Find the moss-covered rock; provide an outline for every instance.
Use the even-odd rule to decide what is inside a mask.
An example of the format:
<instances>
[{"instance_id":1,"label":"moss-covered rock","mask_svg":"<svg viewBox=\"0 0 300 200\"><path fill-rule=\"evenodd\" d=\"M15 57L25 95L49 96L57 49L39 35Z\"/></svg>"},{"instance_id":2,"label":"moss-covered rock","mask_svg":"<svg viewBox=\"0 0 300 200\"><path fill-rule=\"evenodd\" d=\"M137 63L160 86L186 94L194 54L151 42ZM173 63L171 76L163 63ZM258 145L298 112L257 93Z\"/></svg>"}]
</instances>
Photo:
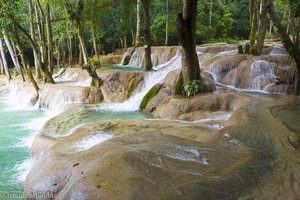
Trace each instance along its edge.
<instances>
[{"instance_id":1,"label":"moss-covered rock","mask_svg":"<svg viewBox=\"0 0 300 200\"><path fill-rule=\"evenodd\" d=\"M160 90L162 86L162 84L158 84L154 86L153 86L149 92L145 95L141 103L140 107L143 111L147 106L149 102L150 102L152 98L156 96Z\"/></svg>"},{"instance_id":2,"label":"moss-covered rock","mask_svg":"<svg viewBox=\"0 0 300 200\"><path fill-rule=\"evenodd\" d=\"M183 95L182 90L183 82L182 71L180 74L177 82L174 89L174 94L177 96L181 96Z\"/></svg>"},{"instance_id":3,"label":"moss-covered rock","mask_svg":"<svg viewBox=\"0 0 300 200\"><path fill-rule=\"evenodd\" d=\"M121 55L104 55L100 56L101 63L104 64L118 64L120 63L123 56Z\"/></svg>"},{"instance_id":4,"label":"moss-covered rock","mask_svg":"<svg viewBox=\"0 0 300 200\"><path fill-rule=\"evenodd\" d=\"M127 86L126 85L126 89L127 97L129 98L135 90L140 82L141 81L134 78L132 78L129 82Z\"/></svg>"}]
</instances>

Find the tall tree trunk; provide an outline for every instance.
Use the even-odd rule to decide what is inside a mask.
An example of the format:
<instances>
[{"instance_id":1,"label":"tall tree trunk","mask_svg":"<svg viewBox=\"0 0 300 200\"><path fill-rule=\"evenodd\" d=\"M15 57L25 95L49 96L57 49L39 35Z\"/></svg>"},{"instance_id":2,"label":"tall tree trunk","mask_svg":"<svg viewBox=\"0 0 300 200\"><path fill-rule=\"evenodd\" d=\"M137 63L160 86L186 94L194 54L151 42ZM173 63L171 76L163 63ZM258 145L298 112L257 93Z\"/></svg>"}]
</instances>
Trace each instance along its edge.
<instances>
[{"instance_id":1,"label":"tall tree trunk","mask_svg":"<svg viewBox=\"0 0 300 200\"><path fill-rule=\"evenodd\" d=\"M183 79L184 83L187 83L193 80L199 80L201 79L200 72L200 68L196 51L196 28L197 6L197 0L184 0L183 8L183 12L178 14L178 28L181 40L182 50L182 71Z\"/></svg>"},{"instance_id":2,"label":"tall tree trunk","mask_svg":"<svg viewBox=\"0 0 300 200\"><path fill-rule=\"evenodd\" d=\"M84 64L83 61L83 56L81 44L79 44L79 50L78 59L78 63L79 65L83 65Z\"/></svg>"},{"instance_id":3,"label":"tall tree trunk","mask_svg":"<svg viewBox=\"0 0 300 200\"><path fill-rule=\"evenodd\" d=\"M26 58L22 47L21 44L19 37L17 35L16 40L16 46L18 50L21 60L22 63L24 68L26 71L31 83L32 83L32 84L34 88L38 95L39 93L39 88L33 76L31 69L31 67L29 66Z\"/></svg>"},{"instance_id":4,"label":"tall tree trunk","mask_svg":"<svg viewBox=\"0 0 300 200\"><path fill-rule=\"evenodd\" d=\"M39 10L39 6L38 1L36 1L35 8L35 13L37 22L38 32L39 39L41 42L40 46L39 47L41 55L41 59L40 57L42 63L44 63L44 57L43 59L45 52L44 54L45 50L44 29L43 21L42 21Z\"/></svg>"},{"instance_id":5,"label":"tall tree trunk","mask_svg":"<svg viewBox=\"0 0 300 200\"><path fill-rule=\"evenodd\" d=\"M19 59L18 58L17 51L15 43L12 43L12 45L13 49L17 64L19 67L21 76L22 76L23 81L25 81L25 79L22 66L20 63Z\"/></svg>"},{"instance_id":6,"label":"tall tree trunk","mask_svg":"<svg viewBox=\"0 0 300 200\"><path fill-rule=\"evenodd\" d=\"M151 42L150 25L150 15L149 4L149 0L143 0L144 16L144 29L145 33L144 34L146 46L145 44L145 71L149 71L152 70L151 52Z\"/></svg>"},{"instance_id":7,"label":"tall tree trunk","mask_svg":"<svg viewBox=\"0 0 300 200\"><path fill-rule=\"evenodd\" d=\"M128 34L124 33L124 40L123 38L124 42L124 47L123 48L127 49L128 48L127 41L127 35Z\"/></svg>"},{"instance_id":8,"label":"tall tree trunk","mask_svg":"<svg viewBox=\"0 0 300 200\"><path fill-rule=\"evenodd\" d=\"M61 62L64 68L66 65L66 54L64 46L64 40L61 44L61 55L62 59L61 57L62 62Z\"/></svg>"},{"instance_id":9,"label":"tall tree trunk","mask_svg":"<svg viewBox=\"0 0 300 200\"><path fill-rule=\"evenodd\" d=\"M92 37L93 45L94 55L98 55L97 41L95 27L93 24L92 29Z\"/></svg>"},{"instance_id":10,"label":"tall tree trunk","mask_svg":"<svg viewBox=\"0 0 300 200\"><path fill-rule=\"evenodd\" d=\"M77 5L77 12L76 21L75 19L77 26L78 32L78 36L82 53L83 57L84 65L87 65L87 59L88 55L86 43L84 33L84 17L83 13L84 9L84 0L78 0Z\"/></svg>"},{"instance_id":11,"label":"tall tree trunk","mask_svg":"<svg viewBox=\"0 0 300 200\"><path fill-rule=\"evenodd\" d=\"M48 51L48 68L51 76L52 76L54 68L53 50L53 43L52 30L50 8L49 4L47 4L46 7L46 27L47 33Z\"/></svg>"},{"instance_id":12,"label":"tall tree trunk","mask_svg":"<svg viewBox=\"0 0 300 200\"><path fill-rule=\"evenodd\" d=\"M259 28L258 39L256 53L257 55L261 55L263 49L265 37L267 31L268 19L265 2L267 0L262 0L261 4L261 8Z\"/></svg>"},{"instance_id":13,"label":"tall tree trunk","mask_svg":"<svg viewBox=\"0 0 300 200\"><path fill-rule=\"evenodd\" d=\"M47 44L46 40L44 24L45 24L45 15L41 6L40 1L41 0L36 0L36 10L39 11L38 14L38 27L40 23L40 34L41 48L42 62L45 66L43 66L43 68L48 68L48 62L47 55L48 57L47 48ZM39 14L40 12L41 16ZM43 71L45 74L44 70ZM40 67L42 68L42 66Z\"/></svg>"},{"instance_id":14,"label":"tall tree trunk","mask_svg":"<svg viewBox=\"0 0 300 200\"><path fill-rule=\"evenodd\" d=\"M68 56L68 60L70 67L72 64L73 57L72 42L72 38L71 34L69 34L68 41L68 54L69 52Z\"/></svg>"},{"instance_id":15,"label":"tall tree trunk","mask_svg":"<svg viewBox=\"0 0 300 200\"><path fill-rule=\"evenodd\" d=\"M84 36L83 28L79 28L79 33L78 33L81 51L81 53L83 57L83 64L86 65L87 65L87 58L88 52L87 54L87 49Z\"/></svg>"},{"instance_id":16,"label":"tall tree trunk","mask_svg":"<svg viewBox=\"0 0 300 200\"><path fill-rule=\"evenodd\" d=\"M11 80L11 76L9 72L7 61L5 55L3 44L2 39L0 39L0 53L2 58L4 69L6 76L7 80L9 81Z\"/></svg>"},{"instance_id":17,"label":"tall tree trunk","mask_svg":"<svg viewBox=\"0 0 300 200\"><path fill-rule=\"evenodd\" d=\"M137 47L141 46L141 8L142 6L141 1L143 0L137 0L137 20L136 35L135 46Z\"/></svg>"},{"instance_id":18,"label":"tall tree trunk","mask_svg":"<svg viewBox=\"0 0 300 200\"><path fill-rule=\"evenodd\" d=\"M166 27L165 42L165 46L169 45L168 44L169 36L169 0L166 0L166 25L165 29Z\"/></svg>"},{"instance_id":19,"label":"tall tree trunk","mask_svg":"<svg viewBox=\"0 0 300 200\"><path fill-rule=\"evenodd\" d=\"M56 57L57 62L56 65L57 63L57 68L60 69L60 55L61 57L60 52L60 42L57 42L57 59Z\"/></svg>"},{"instance_id":20,"label":"tall tree trunk","mask_svg":"<svg viewBox=\"0 0 300 200\"><path fill-rule=\"evenodd\" d=\"M5 73L4 70L4 66L1 54L0 52L0 74L4 74Z\"/></svg>"},{"instance_id":21,"label":"tall tree trunk","mask_svg":"<svg viewBox=\"0 0 300 200\"><path fill-rule=\"evenodd\" d=\"M33 7L32 0L28 0L29 11L30 29L30 34L33 40L36 41L35 38L34 24L33 15ZM35 52L33 52L34 58L35 69L36 77L37 79L41 79L42 78L41 75L40 68L38 64L37 56Z\"/></svg>"},{"instance_id":22,"label":"tall tree trunk","mask_svg":"<svg viewBox=\"0 0 300 200\"><path fill-rule=\"evenodd\" d=\"M212 20L213 8L213 0L210 0L210 6L209 19L209 26L211 29L212 24Z\"/></svg>"},{"instance_id":23,"label":"tall tree trunk","mask_svg":"<svg viewBox=\"0 0 300 200\"><path fill-rule=\"evenodd\" d=\"M38 56L39 66L41 66L41 68L45 75L45 80L47 80L47 83L54 83L54 81L46 65L41 62L41 55L39 51L38 52L38 47L37 45L32 39L30 35L17 21L13 20L14 25L18 28L17 29L25 35L33 50ZM17 37L17 36L18 35L14 36Z\"/></svg>"},{"instance_id":24,"label":"tall tree trunk","mask_svg":"<svg viewBox=\"0 0 300 200\"><path fill-rule=\"evenodd\" d=\"M256 32L257 24L257 0L249 0L249 8L250 24L250 28L249 45L250 48L249 51L250 54L254 54L256 50L255 49Z\"/></svg>"},{"instance_id":25,"label":"tall tree trunk","mask_svg":"<svg viewBox=\"0 0 300 200\"><path fill-rule=\"evenodd\" d=\"M290 57L294 59L296 63L297 67L298 74L300 74L300 51L299 46L295 45L290 38L284 27L283 27L275 9L273 4L273 0L267 0L266 7L268 14L269 12L270 17L273 22L275 27L276 27L279 34L281 38L283 44Z\"/></svg>"},{"instance_id":26,"label":"tall tree trunk","mask_svg":"<svg viewBox=\"0 0 300 200\"><path fill-rule=\"evenodd\" d=\"M97 18L95 17L96 1L97 0L93 0L92 17L93 15L92 20L92 39L93 43L94 55L98 55L97 41L96 32L96 24L97 24L96 20Z\"/></svg>"},{"instance_id":27,"label":"tall tree trunk","mask_svg":"<svg viewBox=\"0 0 300 200\"><path fill-rule=\"evenodd\" d=\"M18 61L18 59L14 50L11 43L8 38L7 33L6 35L5 31L2 31L3 37L4 35L4 40L7 47L12 60L15 67L19 74L21 74L23 82L24 80L25 82L25 78L24 78L20 64Z\"/></svg>"},{"instance_id":28,"label":"tall tree trunk","mask_svg":"<svg viewBox=\"0 0 300 200\"><path fill-rule=\"evenodd\" d=\"M4 70L4 66L3 61L0 53L0 74L5 74Z\"/></svg>"}]
</instances>

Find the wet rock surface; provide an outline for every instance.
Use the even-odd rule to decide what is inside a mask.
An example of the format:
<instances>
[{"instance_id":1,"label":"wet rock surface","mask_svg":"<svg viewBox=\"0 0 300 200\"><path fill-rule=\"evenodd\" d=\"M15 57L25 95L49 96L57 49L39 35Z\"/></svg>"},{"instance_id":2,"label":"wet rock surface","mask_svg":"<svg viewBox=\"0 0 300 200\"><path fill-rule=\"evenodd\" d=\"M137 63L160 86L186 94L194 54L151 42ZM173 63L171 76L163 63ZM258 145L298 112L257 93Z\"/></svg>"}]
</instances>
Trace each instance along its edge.
<instances>
[{"instance_id":1,"label":"wet rock surface","mask_svg":"<svg viewBox=\"0 0 300 200\"><path fill-rule=\"evenodd\" d=\"M41 145L39 151L44 151L27 178L25 185L25 199L29 199L30 192L42 191L48 186L58 199L298 199L299 195L299 186L300 178L297 172L300 168L299 163L300 155L294 145L297 139L295 130L289 129L279 119L274 117L273 109L286 105L292 101L290 97L273 97L250 94L243 94L240 101L244 103L244 98L252 100L241 106L231 106L225 103L224 108L227 112L216 111L215 115L222 116L230 111L234 114L230 117L211 118L212 120L192 122L161 120L128 120L106 121L81 126L66 134L58 137L51 128L54 124L46 125L43 130L35 140ZM83 147L79 144L96 135L111 135L101 142ZM227 98L233 101L234 94L224 94L223 99ZM206 109L214 110L213 106ZM240 104L235 99L235 105ZM40 143L42 137L44 142Z\"/></svg>"}]
</instances>

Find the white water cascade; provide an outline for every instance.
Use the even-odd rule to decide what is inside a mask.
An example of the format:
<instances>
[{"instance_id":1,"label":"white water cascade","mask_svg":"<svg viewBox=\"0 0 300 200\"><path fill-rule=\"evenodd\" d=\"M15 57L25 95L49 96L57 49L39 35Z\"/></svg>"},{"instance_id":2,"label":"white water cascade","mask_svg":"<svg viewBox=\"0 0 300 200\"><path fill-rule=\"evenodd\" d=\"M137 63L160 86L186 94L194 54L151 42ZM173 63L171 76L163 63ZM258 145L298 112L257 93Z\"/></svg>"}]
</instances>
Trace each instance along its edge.
<instances>
[{"instance_id":1,"label":"white water cascade","mask_svg":"<svg viewBox=\"0 0 300 200\"><path fill-rule=\"evenodd\" d=\"M170 72L177 69L181 68L181 56L177 55L174 57L168 62L153 68L158 71L156 71L145 73L145 83L141 90L142 91L140 91L136 93L126 101L122 103L106 103L104 104L99 108L96 110L109 111L113 111L117 112L122 111L138 111L143 98L149 91L153 86L159 83L162 83L164 79L168 74Z\"/></svg>"},{"instance_id":2,"label":"white water cascade","mask_svg":"<svg viewBox=\"0 0 300 200\"><path fill-rule=\"evenodd\" d=\"M129 61L128 66L130 66L143 67L145 60L145 55L144 51L136 50L132 55ZM152 66L156 67L158 64L158 55L156 53L152 53L151 56ZM121 65L123 65L126 58L126 57L130 54L126 51L122 58Z\"/></svg>"},{"instance_id":3,"label":"white water cascade","mask_svg":"<svg viewBox=\"0 0 300 200\"><path fill-rule=\"evenodd\" d=\"M124 65L125 63L125 59L126 61L127 56L130 56L129 50L131 49L128 48L125 53L124 53L120 62L120 65Z\"/></svg>"},{"instance_id":4,"label":"white water cascade","mask_svg":"<svg viewBox=\"0 0 300 200\"><path fill-rule=\"evenodd\" d=\"M141 54L140 55L138 51L134 51L129 61L128 66L134 66L141 67L143 65L144 57L145 57L144 53Z\"/></svg>"},{"instance_id":5,"label":"white water cascade","mask_svg":"<svg viewBox=\"0 0 300 200\"><path fill-rule=\"evenodd\" d=\"M258 90L262 90L271 84L274 84L276 80L276 77L274 73L274 68L271 63L263 60L255 60L251 66L251 70L250 74L251 78L251 84L249 89Z\"/></svg>"}]
</instances>

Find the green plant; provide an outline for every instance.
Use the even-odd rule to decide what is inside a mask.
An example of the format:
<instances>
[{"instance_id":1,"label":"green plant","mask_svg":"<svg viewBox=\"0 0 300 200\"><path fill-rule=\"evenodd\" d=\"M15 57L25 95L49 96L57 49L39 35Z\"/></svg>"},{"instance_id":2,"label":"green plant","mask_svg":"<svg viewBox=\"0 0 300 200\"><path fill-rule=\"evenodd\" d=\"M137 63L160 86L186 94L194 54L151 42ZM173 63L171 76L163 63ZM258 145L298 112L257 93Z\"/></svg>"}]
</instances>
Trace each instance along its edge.
<instances>
[{"instance_id":1,"label":"green plant","mask_svg":"<svg viewBox=\"0 0 300 200\"><path fill-rule=\"evenodd\" d=\"M13 77L17 77L19 74L17 70L16 69L15 67L12 72L12 75Z\"/></svg>"},{"instance_id":2,"label":"green plant","mask_svg":"<svg viewBox=\"0 0 300 200\"><path fill-rule=\"evenodd\" d=\"M187 83L183 84L182 88L182 92L185 96L190 97L196 95L198 93L202 92L203 90L201 83L199 80L193 80Z\"/></svg>"},{"instance_id":3,"label":"green plant","mask_svg":"<svg viewBox=\"0 0 300 200\"><path fill-rule=\"evenodd\" d=\"M101 67L100 65L101 61L99 56L94 56L90 58L88 58L87 67L93 71L97 71L95 70Z\"/></svg>"}]
</instances>

